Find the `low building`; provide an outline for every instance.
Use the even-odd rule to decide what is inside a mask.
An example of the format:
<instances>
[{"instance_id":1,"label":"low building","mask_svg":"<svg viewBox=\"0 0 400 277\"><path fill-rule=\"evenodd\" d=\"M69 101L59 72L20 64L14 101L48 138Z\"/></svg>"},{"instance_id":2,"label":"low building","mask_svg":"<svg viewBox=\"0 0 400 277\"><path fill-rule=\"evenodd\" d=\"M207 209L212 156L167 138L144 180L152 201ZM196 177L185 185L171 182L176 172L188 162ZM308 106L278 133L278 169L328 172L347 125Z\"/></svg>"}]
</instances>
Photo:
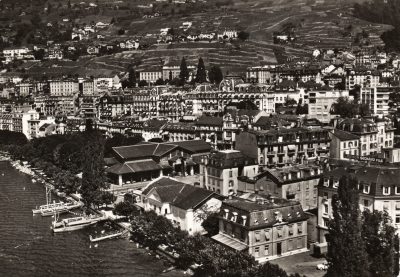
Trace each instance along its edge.
<instances>
[{"instance_id":1,"label":"low building","mask_svg":"<svg viewBox=\"0 0 400 277\"><path fill-rule=\"evenodd\" d=\"M236 150L224 150L222 151L216 152L204 157L200 165L200 186L209 190L214 191L221 195L226 196L237 194L238 188L238 177L244 176L250 178L254 176L258 173L258 167L256 159L247 156L241 152Z\"/></svg>"},{"instance_id":2,"label":"low building","mask_svg":"<svg viewBox=\"0 0 400 277\"><path fill-rule=\"evenodd\" d=\"M229 247L239 251L246 251L260 262L263 262L285 256L307 251L307 216L302 209L300 203L283 199L268 197L261 195L248 193L240 197L230 199L223 201L220 211L219 228L219 234L213 236L213 239Z\"/></svg>"},{"instance_id":3,"label":"low building","mask_svg":"<svg viewBox=\"0 0 400 277\"><path fill-rule=\"evenodd\" d=\"M113 182L120 185L126 182L134 182L149 181L164 175L174 173L180 175L192 175L199 172L199 165L192 159L196 156L206 155L210 153L211 147L209 144L201 140L193 140L191 141L184 141L172 143L150 143L152 142L140 143L135 145L115 147L113 149L113 153L117 163L106 169L106 171Z\"/></svg>"},{"instance_id":4,"label":"low building","mask_svg":"<svg viewBox=\"0 0 400 277\"><path fill-rule=\"evenodd\" d=\"M163 216L170 220L174 226L186 231L191 235L198 233L203 234L205 231L202 226L202 222L206 219L208 214L219 212L222 197L213 192L191 185L180 182L175 179L167 177L160 177L147 185L143 190L138 205L142 207L147 211L153 210L159 215Z\"/></svg>"}]
</instances>

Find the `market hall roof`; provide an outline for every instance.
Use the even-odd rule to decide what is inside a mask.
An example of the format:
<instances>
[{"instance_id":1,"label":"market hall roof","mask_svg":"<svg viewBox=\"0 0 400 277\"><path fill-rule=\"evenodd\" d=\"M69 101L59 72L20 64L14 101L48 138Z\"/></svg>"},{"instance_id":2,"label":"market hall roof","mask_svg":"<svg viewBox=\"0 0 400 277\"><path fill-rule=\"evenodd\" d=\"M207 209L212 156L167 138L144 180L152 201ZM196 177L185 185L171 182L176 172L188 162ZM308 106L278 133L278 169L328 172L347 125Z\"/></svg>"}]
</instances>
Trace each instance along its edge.
<instances>
[{"instance_id":1,"label":"market hall roof","mask_svg":"<svg viewBox=\"0 0 400 277\"><path fill-rule=\"evenodd\" d=\"M157 157L161 157L171 151L179 149L194 154L207 153L211 151L211 146L206 142L202 140L192 140L188 141L159 143L146 142L128 146L113 147L113 150L120 159L127 160L133 160L140 159Z\"/></svg>"}]
</instances>

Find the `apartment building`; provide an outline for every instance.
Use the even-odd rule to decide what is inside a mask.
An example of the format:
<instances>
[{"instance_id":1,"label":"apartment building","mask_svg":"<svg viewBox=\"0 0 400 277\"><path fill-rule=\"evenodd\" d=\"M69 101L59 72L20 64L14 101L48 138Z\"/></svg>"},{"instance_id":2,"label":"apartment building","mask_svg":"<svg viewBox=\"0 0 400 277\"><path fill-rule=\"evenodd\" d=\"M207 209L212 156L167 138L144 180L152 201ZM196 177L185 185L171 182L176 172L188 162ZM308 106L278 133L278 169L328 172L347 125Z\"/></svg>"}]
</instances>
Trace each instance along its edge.
<instances>
[{"instance_id":1,"label":"apartment building","mask_svg":"<svg viewBox=\"0 0 400 277\"><path fill-rule=\"evenodd\" d=\"M371 113L378 116L383 117L389 115L389 95L396 89L392 87L367 87L361 89L360 94L360 103L368 106Z\"/></svg>"},{"instance_id":2,"label":"apartment building","mask_svg":"<svg viewBox=\"0 0 400 277\"><path fill-rule=\"evenodd\" d=\"M336 102L339 97L349 97L349 91L345 90L344 91L328 89L322 90L314 90L308 92L308 114L310 118L315 118L324 123L329 123L332 118L331 111L332 104Z\"/></svg>"},{"instance_id":3,"label":"apartment building","mask_svg":"<svg viewBox=\"0 0 400 277\"><path fill-rule=\"evenodd\" d=\"M345 168L340 167L328 172L325 172L321 178L322 180L318 188L318 227L319 241L322 245L326 245L326 235L328 231L327 225L329 220L332 216L332 198L337 192L340 178L344 176L351 176L355 177L358 183L359 193L359 203L361 211L365 209L382 211L386 211L393 220L392 224L399 229L400 225L400 169L396 167L378 166L359 165Z\"/></svg>"},{"instance_id":4,"label":"apartment building","mask_svg":"<svg viewBox=\"0 0 400 277\"><path fill-rule=\"evenodd\" d=\"M264 165L272 167L275 166L282 167L286 165L301 164L310 159L315 159L318 157L326 157L329 152L330 142L329 131L322 128L311 128L298 127L289 129L280 128L282 129L261 130L257 131L251 130L243 132L236 136L236 149L241 151L246 154L257 159L260 165Z\"/></svg>"},{"instance_id":5,"label":"apartment building","mask_svg":"<svg viewBox=\"0 0 400 277\"><path fill-rule=\"evenodd\" d=\"M379 86L380 78L380 74L378 71L370 70L358 69L354 69L349 72L346 77L346 88L347 90L351 90L358 86L362 88L368 87L372 88L377 87Z\"/></svg>"},{"instance_id":6,"label":"apartment building","mask_svg":"<svg viewBox=\"0 0 400 277\"><path fill-rule=\"evenodd\" d=\"M73 80L53 80L49 81L49 86L50 94L54 96L69 96L74 95L74 94L79 92L79 84L77 81Z\"/></svg>"},{"instance_id":7,"label":"apartment building","mask_svg":"<svg viewBox=\"0 0 400 277\"><path fill-rule=\"evenodd\" d=\"M307 251L307 216L298 202L251 193L247 193L239 197L235 197L223 201L220 209L219 230L219 234L212 237L216 241L238 251L246 251L258 261L263 262L277 258Z\"/></svg>"},{"instance_id":8,"label":"apartment building","mask_svg":"<svg viewBox=\"0 0 400 277\"><path fill-rule=\"evenodd\" d=\"M224 196L227 196L236 194L238 190L238 177L242 176L253 177L258 173L258 166L256 160L247 156L241 152L236 150L223 150L211 154L202 158L202 161L200 165L200 186L209 190L214 191Z\"/></svg>"},{"instance_id":9,"label":"apartment building","mask_svg":"<svg viewBox=\"0 0 400 277\"><path fill-rule=\"evenodd\" d=\"M289 167L269 169L266 169L254 176L242 176L238 178L238 191L242 193L248 193L246 192L265 194L284 199L298 201L304 210L309 210L317 207L317 189L319 181L322 175L322 169L320 163L313 163L309 163L304 165L297 165Z\"/></svg>"}]
</instances>

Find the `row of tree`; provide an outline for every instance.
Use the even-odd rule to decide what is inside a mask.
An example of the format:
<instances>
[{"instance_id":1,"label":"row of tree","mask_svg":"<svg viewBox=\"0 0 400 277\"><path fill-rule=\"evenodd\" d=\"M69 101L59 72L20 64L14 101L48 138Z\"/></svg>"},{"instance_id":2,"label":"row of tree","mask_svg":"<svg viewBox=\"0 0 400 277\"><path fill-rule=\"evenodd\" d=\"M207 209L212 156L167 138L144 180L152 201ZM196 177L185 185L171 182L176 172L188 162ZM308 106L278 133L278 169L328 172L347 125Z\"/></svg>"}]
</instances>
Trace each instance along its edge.
<instances>
[{"instance_id":1,"label":"row of tree","mask_svg":"<svg viewBox=\"0 0 400 277\"><path fill-rule=\"evenodd\" d=\"M81 193L84 202L87 207L96 206L103 204L109 204L113 202L114 198L112 194L106 191L109 185L105 172L104 155L111 155L112 147L129 144L134 144L144 140L140 137L127 138L121 135L115 135L113 138L105 139L101 133L91 127L91 124L87 124L87 132L64 135L55 135L34 139L31 141L27 142L26 138L21 138L21 133L9 132L0 132L1 149L10 153L14 159L29 161L34 167L42 169L48 177L53 179L56 188L68 195L77 192ZM77 177L78 174L82 174L82 178Z\"/></svg>"},{"instance_id":2,"label":"row of tree","mask_svg":"<svg viewBox=\"0 0 400 277\"><path fill-rule=\"evenodd\" d=\"M398 268L399 264L399 237L395 234L397 230L393 227L390 216L385 212L365 210L362 214L359 205L359 196L358 181L352 178L342 177L339 183L338 192L332 199L333 218L329 222L329 235L327 236L328 246L327 260L329 265L327 277L352 277L356 276L387 277L397 276L399 272Z\"/></svg>"},{"instance_id":3,"label":"row of tree","mask_svg":"<svg viewBox=\"0 0 400 277\"><path fill-rule=\"evenodd\" d=\"M200 265L194 269L195 276L232 276L243 277L247 276L256 277L266 276L273 277L300 277L298 274L290 276L283 270L279 266L266 263L262 265L258 265L253 257L245 252L232 250L214 242L209 238L199 235L189 236L187 232L181 230L173 226L171 222L163 216L158 216L153 211L134 216L131 222L132 230L132 238L150 249L155 250L162 244L169 246L166 250L180 255L176 260L176 266L181 269L186 269L190 266L195 264Z\"/></svg>"},{"instance_id":4,"label":"row of tree","mask_svg":"<svg viewBox=\"0 0 400 277\"><path fill-rule=\"evenodd\" d=\"M223 79L223 75L222 71L220 67L215 65L210 67L208 74L203 60L200 56L198 63L195 77L190 81L191 84L199 83L198 84L209 82L218 86ZM172 85L181 86L189 82L190 77L190 72L187 65L186 59L183 57L181 61L180 67L179 78L172 78L172 73L171 71L167 80L159 79L155 82L155 85L163 85L168 84ZM137 86L142 87L149 85L145 80L138 81L138 76L133 65L128 67L128 78L122 81L123 88L132 88Z\"/></svg>"}]
</instances>

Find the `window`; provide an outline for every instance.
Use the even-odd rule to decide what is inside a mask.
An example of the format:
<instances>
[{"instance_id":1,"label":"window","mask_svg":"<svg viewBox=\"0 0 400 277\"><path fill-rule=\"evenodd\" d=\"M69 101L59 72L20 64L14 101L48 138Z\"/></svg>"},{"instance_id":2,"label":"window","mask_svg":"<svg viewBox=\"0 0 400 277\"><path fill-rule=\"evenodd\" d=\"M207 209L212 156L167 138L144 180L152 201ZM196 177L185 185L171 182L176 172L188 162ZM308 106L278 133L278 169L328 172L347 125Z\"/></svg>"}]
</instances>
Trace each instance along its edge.
<instances>
[{"instance_id":1,"label":"window","mask_svg":"<svg viewBox=\"0 0 400 277\"><path fill-rule=\"evenodd\" d=\"M383 187L383 194L386 195L390 195L390 187Z\"/></svg>"},{"instance_id":2,"label":"window","mask_svg":"<svg viewBox=\"0 0 400 277\"><path fill-rule=\"evenodd\" d=\"M346 148L346 142L343 142L343 148Z\"/></svg>"},{"instance_id":3,"label":"window","mask_svg":"<svg viewBox=\"0 0 400 277\"><path fill-rule=\"evenodd\" d=\"M400 210L400 201L397 201L396 204L396 210Z\"/></svg>"},{"instance_id":4,"label":"window","mask_svg":"<svg viewBox=\"0 0 400 277\"><path fill-rule=\"evenodd\" d=\"M288 232L289 236L292 236L293 234L293 225L288 225Z\"/></svg>"},{"instance_id":5,"label":"window","mask_svg":"<svg viewBox=\"0 0 400 277\"><path fill-rule=\"evenodd\" d=\"M328 223L330 221L326 218L323 218L323 226L328 227Z\"/></svg>"},{"instance_id":6,"label":"window","mask_svg":"<svg viewBox=\"0 0 400 277\"><path fill-rule=\"evenodd\" d=\"M260 247L255 247L255 253L254 251L255 257L259 257L259 255Z\"/></svg>"},{"instance_id":7,"label":"window","mask_svg":"<svg viewBox=\"0 0 400 277\"><path fill-rule=\"evenodd\" d=\"M329 210L328 203L324 203L323 205L324 209L323 207L323 212L324 214L328 214Z\"/></svg>"},{"instance_id":8,"label":"window","mask_svg":"<svg viewBox=\"0 0 400 277\"><path fill-rule=\"evenodd\" d=\"M303 228L302 223L298 223L297 226L297 228L298 234L302 234L303 232Z\"/></svg>"},{"instance_id":9,"label":"window","mask_svg":"<svg viewBox=\"0 0 400 277\"><path fill-rule=\"evenodd\" d=\"M229 173L229 177L232 177L233 175L232 170L230 170Z\"/></svg>"},{"instance_id":10,"label":"window","mask_svg":"<svg viewBox=\"0 0 400 277\"><path fill-rule=\"evenodd\" d=\"M363 190L363 191L365 194L369 194L370 190L370 186L368 185L364 185Z\"/></svg>"},{"instance_id":11,"label":"window","mask_svg":"<svg viewBox=\"0 0 400 277\"><path fill-rule=\"evenodd\" d=\"M389 201L384 201L383 204L383 210L388 210L389 208Z\"/></svg>"},{"instance_id":12,"label":"window","mask_svg":"<svg viewBox=\"0 0 400 277\"><path fill-rule=\"evenodd\" d=\"M260 242L261 240L260 236L260 232L258 231L256 232L255 233L255 242Z\"/></svg>"},{"instance_id":13,"label":"window","mask_svg":"<svg viewBox=\"0 0 400 277\"><path fill-rule=\"evenodd\" d=\"M282 238L283 236L283 229L282 228L278 228L277 231L277 236L278 238Z\"/></svg>"},{"instance_id":14,"label":"window","mask_svg":"<svg viewBox=\"0 0 400 277\"><path fill-rule=\"evenodd\" d=\"M400 194L400 186L396 186L395 190L395 194L398 194L396 195Z\"/></svg>"},{"instance_id":15,"label":"window","mask_svg":"<svg viewBox=\"0 0 400 277\"><path fill-rule=\"evenodd\" d=\"M264 255L267 256L269 255L269 245L265 245Z\"/></svg>"},{"instance_id":16,"label":"window","mask_svg":"<svg viewBox=\"0 0 400 277\"><path fill-rule=\"evenodd\" d=\"M369 201L365 199L364 200L364 207L369 207Z\"/></svg>"},{"instance_id":17,"label":"window","mask_svg":"<svg viewBox=\"0 0 400 277\"><path fill-rule=\"evenodd\" d=\"M303 246L303 239L301 238L300 237L297 241L297 248L302 248Z\"/></svg>"},{"instance_id":18,"label":"window","mask_svg":"<svg viewBox=\"0 0 400 277\"><path fill-rule=\"evenodd\" d=\"M265 234L265 239L266 241L270 241L270 230L268 229L266 229L264 230Z\"/></svg>"},{"instance_id":19,"label":"window","mask_svg":"<svg viewBox=\"0 0 400 277\"><path fill-rule=\"evenodd\" d=\"M229 187L233 187L233 181L231 181L233 180L229 181Z\"/></svg>"},{"instance_id":20,"label":"window","mask_svg":"<svg viewBox=\"0 0 400 277\"><path fill-rule=\"evenodd\" d=\"M288 243L288 249L289 251L293 250L293 240L289 240Z\"/></svg>"}]
</instances>

